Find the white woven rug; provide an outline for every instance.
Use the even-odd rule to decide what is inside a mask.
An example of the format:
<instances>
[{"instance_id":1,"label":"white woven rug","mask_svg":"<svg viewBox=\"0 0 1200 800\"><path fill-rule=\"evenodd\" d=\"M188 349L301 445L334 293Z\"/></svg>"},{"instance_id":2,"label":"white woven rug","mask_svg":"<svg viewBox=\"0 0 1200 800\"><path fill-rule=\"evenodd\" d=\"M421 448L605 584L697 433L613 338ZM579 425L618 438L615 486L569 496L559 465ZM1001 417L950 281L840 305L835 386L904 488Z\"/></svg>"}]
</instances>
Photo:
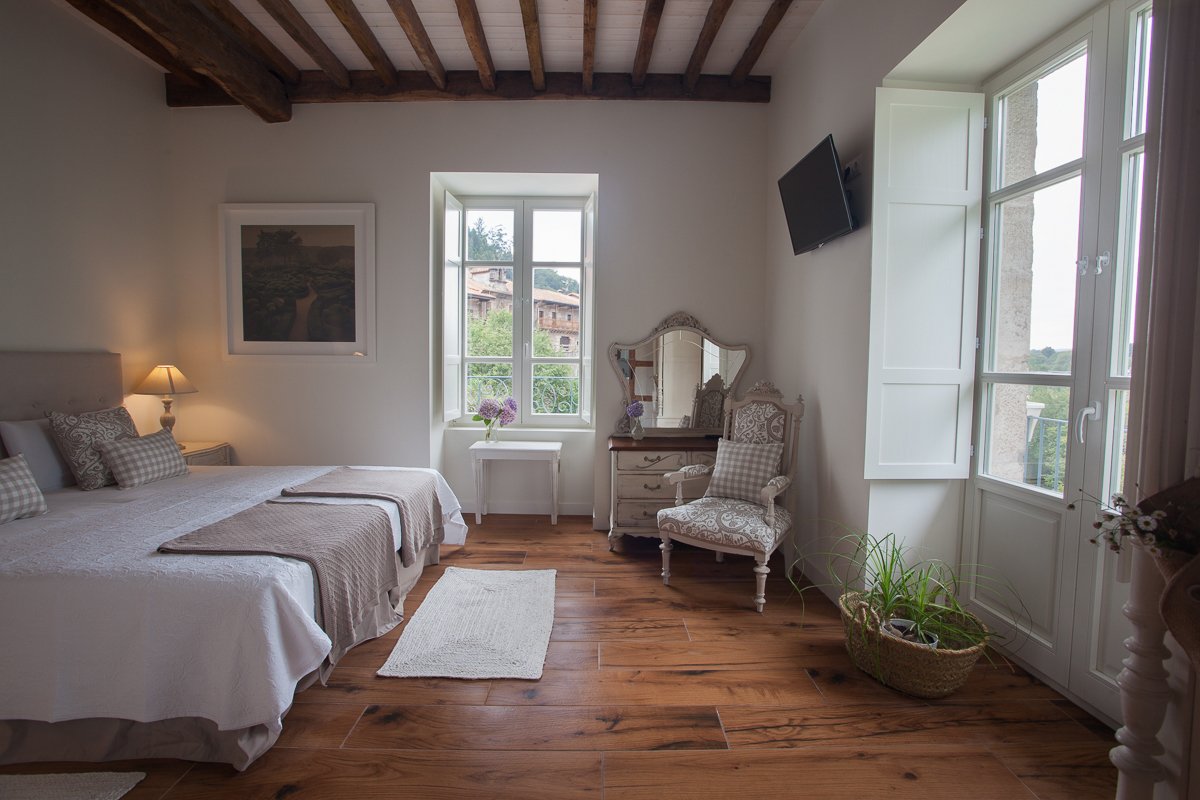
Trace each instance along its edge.
<instances>
[{"instance_id":1,"label":"white woven rug","mask_svg":"<svg viewBox=\"0 0 1200 800\"><path fill-rule=\"evenodd\" d=\"M449 567L430 591L402 633L400 639L378 675L388 677L444 677L474 679L503 678L539 679L542 674L554 617L555 570L475 570Z\"/></svg>"},{"instance_id":2,"label":"white woven rug","mask_svg":"<svg viewBox=\"0 0 1200 800\"><path fill-rule=\"evenodd\" d=\"M130 773L95 772L87 773L20 775L0 775L0 798L7 800L116 800L124 795L147 775L140 772Z\"/></svg>"}]
</instances>

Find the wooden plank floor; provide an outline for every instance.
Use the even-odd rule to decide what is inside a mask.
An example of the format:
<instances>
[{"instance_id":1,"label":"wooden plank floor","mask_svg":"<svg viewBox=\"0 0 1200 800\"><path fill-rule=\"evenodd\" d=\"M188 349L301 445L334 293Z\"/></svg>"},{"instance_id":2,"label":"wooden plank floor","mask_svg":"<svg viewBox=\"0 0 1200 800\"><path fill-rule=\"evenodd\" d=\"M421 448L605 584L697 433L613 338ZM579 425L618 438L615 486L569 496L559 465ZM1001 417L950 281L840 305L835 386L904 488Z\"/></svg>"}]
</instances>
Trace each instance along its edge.
<instances>
[{"instance_id":1,"label":"wooden plank floor","mask_svg":"<svg viewBox=\"0 0 1200 800\"><path fill-rule=\"evenodd\" d=\"M608 800L747 797L831 800L881 797L1072 800L1113 797L1117 775L1107 759L1112 733L1020 669L982 664L962 691L943 701L925 702L891 691L856 670L845 655L836 609L814 591L801 601L773 563L764 615L753 613L751 561L735 557L717 565L709 552L676 547L671 588L662 586L656 540L626 538L617 553L585 518L563 518L553 528L544 517L490 515L472 530L465 547L443 547L441 566L427 569L405 607L410 616L446 566L558 569L555 623L544 676L540 681L496 680L388 679L375 676L404 627L350 652L325 685L300 693L276 746L242 774L227 767L175 761L13 766L0 772L143 770L150 776L127 796L130 800L224 798L604 798Z\"/></svg>"}]
</instances>

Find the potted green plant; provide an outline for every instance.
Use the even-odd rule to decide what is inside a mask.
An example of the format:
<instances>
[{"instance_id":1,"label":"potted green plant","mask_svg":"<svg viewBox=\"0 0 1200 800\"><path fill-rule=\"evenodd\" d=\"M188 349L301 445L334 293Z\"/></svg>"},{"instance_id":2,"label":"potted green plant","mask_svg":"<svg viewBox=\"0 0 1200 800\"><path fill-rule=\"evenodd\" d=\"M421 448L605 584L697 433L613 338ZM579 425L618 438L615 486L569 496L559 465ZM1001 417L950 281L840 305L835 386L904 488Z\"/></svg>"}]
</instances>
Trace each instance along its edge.
<instances>
[{"instance_id":1,"label":"potted green plant","mask_svg":"<svg viewBox=\"0 0 1200 800\"><path fill-rule=\"evenodd\" d=\"M830 574L834 576L840 591L839 604L846 633L847 648L854 664L886 685L919 697L934 698L948 695L963 685L992 635L980 620L963 608L958 598L963 583L949 563L935 559L913 561L894 533L877 538L865 533L854 533L842 538L830 560Z\"/></svg>"}]
</instances>

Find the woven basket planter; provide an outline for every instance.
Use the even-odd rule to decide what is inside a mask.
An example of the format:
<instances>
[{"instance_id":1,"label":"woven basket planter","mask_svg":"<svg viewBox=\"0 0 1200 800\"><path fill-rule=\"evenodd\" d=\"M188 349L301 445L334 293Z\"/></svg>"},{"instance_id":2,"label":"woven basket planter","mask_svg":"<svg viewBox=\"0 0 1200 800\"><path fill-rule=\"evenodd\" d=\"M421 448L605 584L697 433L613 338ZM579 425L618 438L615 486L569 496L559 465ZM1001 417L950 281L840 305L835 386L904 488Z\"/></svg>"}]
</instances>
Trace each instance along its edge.
<instances>
[{"instance_id":1,"label":"woven basket planter","mask_svg":"<svg viewBox=\"0 0 1200 800\"><path fill-rule=\"evenodd\" d=\"M940 698L951 694L965 683L985 647L982 643L963 649L933 648L881 633L880 619L858 593L850 592L841 596L839 603L845 631L847 648L853 662L857 667L886 685L910 695L922 698ZM955 622L965 628L977 628L981 635L986 635L986 627L972 615L964 615Z\"/></svg>"}]
</instances>

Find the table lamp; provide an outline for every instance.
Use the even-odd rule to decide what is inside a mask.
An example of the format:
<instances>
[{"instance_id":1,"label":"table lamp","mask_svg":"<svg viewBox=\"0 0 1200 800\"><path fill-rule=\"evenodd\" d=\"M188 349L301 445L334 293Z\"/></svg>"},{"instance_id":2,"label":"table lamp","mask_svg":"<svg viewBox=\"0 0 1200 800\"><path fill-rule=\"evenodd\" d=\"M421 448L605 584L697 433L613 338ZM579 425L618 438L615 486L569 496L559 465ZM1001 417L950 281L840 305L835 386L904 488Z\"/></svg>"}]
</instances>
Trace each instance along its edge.
<instances>
[{"instance_id":1,"label":"table lamp","mask_svg":"<svg viewBox=\"0 0 1200 800\"><path fill-rule=\"evenodd\" d=\"M157 365L134 391L135 394L148 395L161 395L164 411L160 418L160 423L163 429L171 430L175 423L175 418L171 411L173 400L173 395L198 392L195 386L173 365Z\"/></svg>"}]
</instances>

